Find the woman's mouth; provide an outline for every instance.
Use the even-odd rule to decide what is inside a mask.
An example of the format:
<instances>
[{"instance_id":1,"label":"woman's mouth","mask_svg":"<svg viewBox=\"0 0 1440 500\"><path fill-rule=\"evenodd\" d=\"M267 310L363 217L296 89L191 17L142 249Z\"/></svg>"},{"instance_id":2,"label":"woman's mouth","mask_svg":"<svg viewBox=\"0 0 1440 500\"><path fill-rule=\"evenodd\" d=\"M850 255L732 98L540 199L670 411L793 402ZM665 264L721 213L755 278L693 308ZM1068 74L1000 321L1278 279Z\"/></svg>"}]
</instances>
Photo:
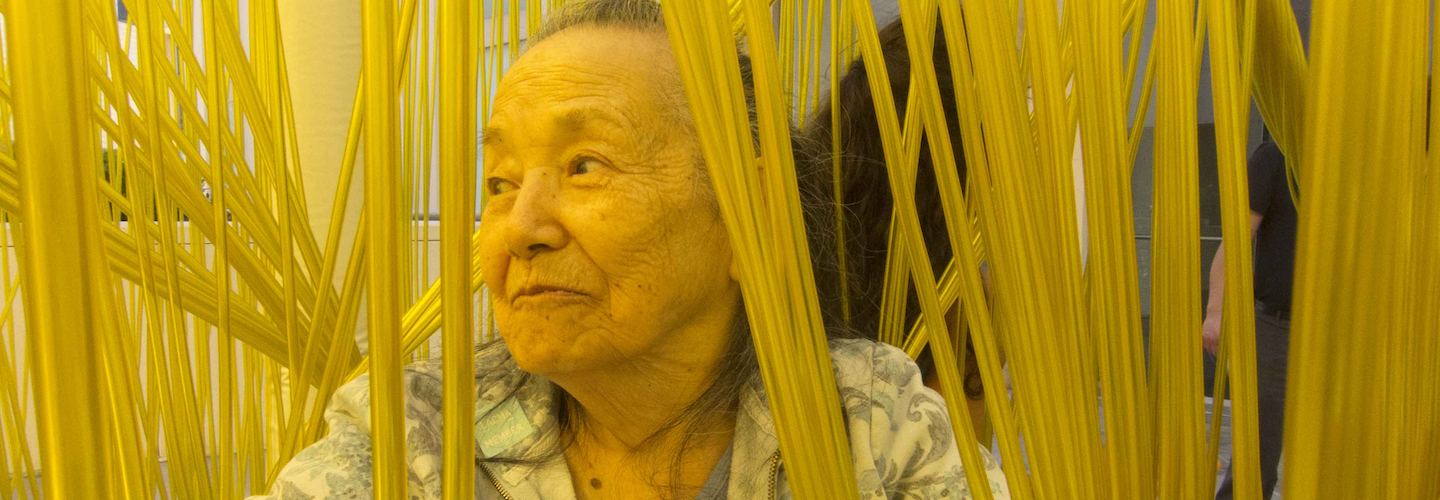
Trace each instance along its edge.
<instances>
[{"instance_id":1,"label":"woman's mouth","mask_svg":"<svg viewBox=\"0 0 1440 500\"><path fill-rule=\"evenodd\" d=\"M579 291L562 286L537 284L524 286L513 296L512 300L529 299L562 299L581 298L587 295Z\"/></svg>"}]
</instances>

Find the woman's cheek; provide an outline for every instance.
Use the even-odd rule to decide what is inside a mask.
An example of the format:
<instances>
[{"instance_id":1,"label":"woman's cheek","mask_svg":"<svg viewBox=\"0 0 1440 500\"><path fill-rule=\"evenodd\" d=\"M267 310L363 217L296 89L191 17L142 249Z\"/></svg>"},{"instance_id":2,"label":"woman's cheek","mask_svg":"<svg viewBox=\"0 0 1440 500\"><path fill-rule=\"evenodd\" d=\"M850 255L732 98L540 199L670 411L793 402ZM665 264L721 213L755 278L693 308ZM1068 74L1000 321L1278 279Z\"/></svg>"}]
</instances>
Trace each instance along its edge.
<instances>
[{"instance_id":1,"label":"woman's cheek","mask_svg":"<svg viewBox=\"0 0 1440 500\"><path fill-rule=\"evenodd\" d=\"M498 236L491 234L484 234L482 238L479 250L481 255L480 269L484 284L490 289L492 296L498 296L502 298L506 296L505 285L505 279L509 263L509 256Z\"/></svg>"}]
</instances>

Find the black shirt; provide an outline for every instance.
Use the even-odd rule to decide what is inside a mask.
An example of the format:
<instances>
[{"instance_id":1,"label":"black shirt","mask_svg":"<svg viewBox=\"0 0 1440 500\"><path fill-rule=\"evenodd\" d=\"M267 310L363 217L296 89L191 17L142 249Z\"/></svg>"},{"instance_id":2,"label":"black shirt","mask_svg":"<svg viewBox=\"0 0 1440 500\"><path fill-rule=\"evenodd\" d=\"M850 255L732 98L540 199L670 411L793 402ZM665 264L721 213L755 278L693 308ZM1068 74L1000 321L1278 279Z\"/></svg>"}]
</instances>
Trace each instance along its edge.
<instances>
[{"instance_id":1,"label":"black shirt","mask_svg":"<svg viewBox=\"0 0 1440 500\"><path fill-rule=\"evenodd\" d=\"M1254 239L1254 295L1268 310L1275 313L1289 312L1291 303L1297 224L1297 213L1288 185L1284 155L1275 143L1266 140L1250 156L1248 168L1250 209L1261 215L1262 219Z\"/></svg>"}]
</instances>

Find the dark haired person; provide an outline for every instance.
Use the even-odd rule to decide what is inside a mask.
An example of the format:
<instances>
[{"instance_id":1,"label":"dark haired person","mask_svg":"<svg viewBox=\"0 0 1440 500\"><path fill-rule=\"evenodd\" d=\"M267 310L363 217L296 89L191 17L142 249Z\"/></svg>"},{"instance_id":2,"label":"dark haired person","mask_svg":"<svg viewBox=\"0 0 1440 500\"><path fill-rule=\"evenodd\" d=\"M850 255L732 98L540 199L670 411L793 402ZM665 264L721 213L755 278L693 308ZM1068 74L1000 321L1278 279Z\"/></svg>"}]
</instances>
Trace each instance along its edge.
<instances>
[{"instance_id":1,"label":"dark haired person","mask_svg":"<svg viewBox=\"0 0 1440 500\"><path fill-rule=\"evenodd\" d=\"M1254 256L1253 260L1255 307L1255 348L1257 363L1257 375L1260 458L1263 498L1270 498L1278 482L1278 466L1281 456L1289 343L1291 299L1298 215L1288 184L1284 154L1274 142L1265 141L1250 155L1248 167L1250 218ZM1203 345L1209 352L1218 353L1222 325L1225 247L1222 242L1211 264L1207 311L1203 327ZM1216 493L1216 500L1230 500L1233 496L1233 464Z\"/></svg>"},{"instance_id":2,"label":"dark haired person","mask_svg":"<svg viewBox=\"0 0 1440 500\"><path fill-rule=\"evenodd\" d=\"M812 147L828 150L834 133L832 120L837 112L842 148L839 156L844 207L843 215L851 326L869 336L878 335L886 270L893 199L889 187L888 175L873 97L868 83L869 71L863 60L857 59L846 70L838 85L838 107L822 107L805 128L805 137ZM933 272L939 277L952 258L940 195L936 185L928 138L921 140L915 196L915 202L925 245ZM902 23L896 21L879 30L881 50L891 85L891 97L902 123L906 115L911 69ZM956 103L950 90L952 78L943 29L937 27L933 56L946 122L952 142L957 149L956 160L962 182L965 178L964 156L959 154L960 136ZM977 431L983 426L983 389L972 346L967 343L962 373ZM928 349L917 359L928 387L939 388L933 358ZM912 289L908 294L903 317L906 329L917 320L920 312L917 300ZM957 319L953 309L947 316L949 322ZM824 153L822 158L833 159L833 153Z\"/></svg>"},{"instance_id":3,"label":"dark haired person","mask_svg":"<svg viewBox=\"0 0 1440 500\"><path fill-rule=\"evenodd\" d=\"M812 147L826 149L831 143L834 113L839 112L841 188L845 209L843 213L851 325L867 335L878 335L893 200L889 189L887 168L873 98L868 82L868 69L862 60L853 61L838 84L838 106L833 110L825 106L809 121L804 134ZM933 273L939 277L952 258L943 208L935 177L928 138L921 139L914 197L925 246ZM910 84L911 66L902 24L898 20L878 30L881 50L891 85L891 96L902 123L906 115ZM932 57L944 116L963 188L966 174L951 67L943 28L937 25ZM986 388L982 385L973 347L967 343L962 374L977 435L985 435L983 398ZM1086 236L1080 142L1077 131L1073 160L1081 260L1086 258ZM927 349L917 360L928 386L939 388L932 354ZM912 288L907 297L903 320L907 328L917 320L920 310ZM981 273L988 294L990 282L988 269L982 265ZM957 308L947 312L947 321L960 321ZM833 152L820 155L833 160Z\"/></svg>"}]
</instances>

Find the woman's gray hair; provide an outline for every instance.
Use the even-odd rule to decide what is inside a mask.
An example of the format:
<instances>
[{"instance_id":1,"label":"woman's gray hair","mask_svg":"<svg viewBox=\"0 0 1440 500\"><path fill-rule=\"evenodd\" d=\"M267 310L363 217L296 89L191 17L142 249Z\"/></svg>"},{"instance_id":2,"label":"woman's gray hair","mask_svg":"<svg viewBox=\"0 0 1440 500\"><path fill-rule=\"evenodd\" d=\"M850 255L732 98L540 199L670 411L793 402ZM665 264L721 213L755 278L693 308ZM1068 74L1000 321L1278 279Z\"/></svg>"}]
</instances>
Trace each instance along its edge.
<instances>
[{"instance_id":1,"label":"woman's gray hair","mask_svg":"<svg viewBox=\"0 0 1440 500\"><path fill-rule=\"evenodd\" d=\"M561 7L551 12L541 27L527 37L526 48L534 47L550 37L568 29L581 26L625 28L643 32L667 33L663 9L656 0L572 0ZM673 81L660 86L665 109L672 110L667 114L681 129L695 132L695 125L685 98L683 84L678 73L673 76ZM703 166L702 162L697 162L697 166Z\"/></svg>"},{"instance_id":2,"label":"woman's gray hair","mask_svg":"<svg viewBox=\"0 0 1440 500\"><path fill-rule=\"evenodd\" d=\"M533 46L559 32L572 27L584 25L599 26L615 26L646 30L665 30L665 21L662 8L656 0L573 0L562 7L554 11L538 31L529 35L527 42L528 46Z\"/></svg>"}]
</instances>

